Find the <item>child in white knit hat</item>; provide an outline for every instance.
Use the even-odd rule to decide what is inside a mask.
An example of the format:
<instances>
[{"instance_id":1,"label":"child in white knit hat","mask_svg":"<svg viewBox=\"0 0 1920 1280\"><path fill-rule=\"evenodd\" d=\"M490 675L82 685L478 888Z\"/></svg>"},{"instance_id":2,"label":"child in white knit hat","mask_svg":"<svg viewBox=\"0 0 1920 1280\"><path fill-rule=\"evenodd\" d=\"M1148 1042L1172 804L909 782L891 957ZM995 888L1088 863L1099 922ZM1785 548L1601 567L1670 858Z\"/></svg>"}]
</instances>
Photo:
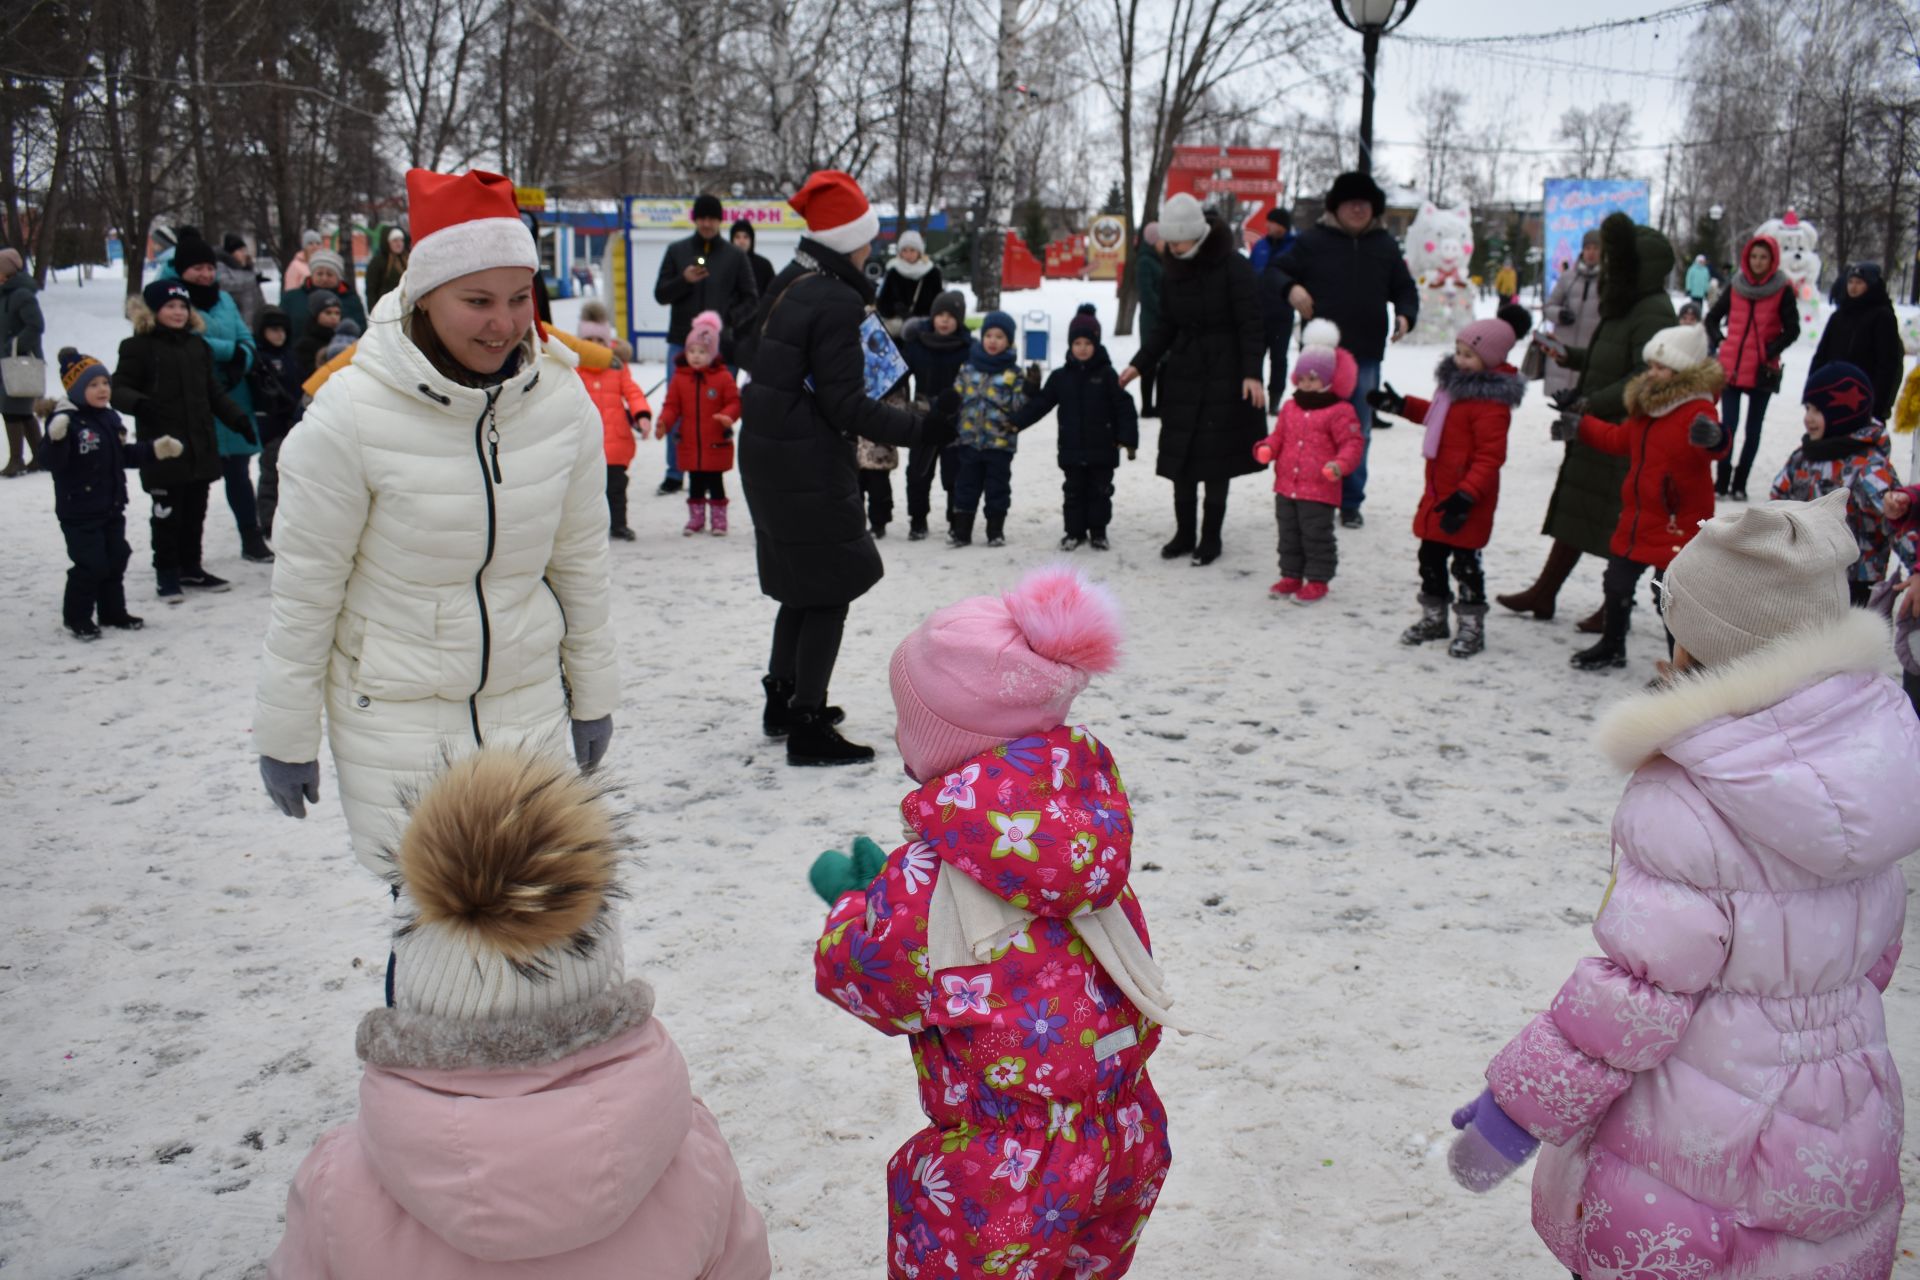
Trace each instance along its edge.
<instances>
[{"instance_id":1,"label":"child in white knit hat","mask_svg":"<svg viewBox=\"0 0 1920 1280\"><path fill-rule=\"evenodd\" d=\"M663 1280L766 1280L772 1271L763 1220L747 1199L729 1149L712 1115L690 1091L687 1064L654 1012L651 986L625 974L616 911L618 850L613 820L602 795L566 761L489 748L454 762L415 805L395 858L401 905L409 917L395 933L391 1004L362 1017L355 1044L363 1063L359 1117L324 1134L300 1167L288 1198L285 1236L267 1266L274 1280L399 1276L429 1280L538 1275L597 1280L643 1274Z\"/></svg>"},{"instance_id":2,"label":"child in white knit hat","mask_svg":"<svg viewBox=\"0 0 1920 1280\"><path fill-rule=\"evenodd\" d=\"M1668 565L1715 510L1712 463L1727 454L1731 439L1719 421L1718 404L1726 373L1710 355L1704 327L1678 326L1657 332L1642 348L1646 369L1628 382L1624 397L1629 416L1623 424L1565 412L1553 425L1554 440L1578 440L1602 452L1630 459L1622 491L1622 510L1610 546L1611 556L1602 582L1605 596L1603 635L1598 643L1571 656L1571 665L1583 671L1602 671L1626 666L1625 641L1638 582L1648 568L1653 569L1658 606L1658 586Z\"/></svg>"}]
</instances>

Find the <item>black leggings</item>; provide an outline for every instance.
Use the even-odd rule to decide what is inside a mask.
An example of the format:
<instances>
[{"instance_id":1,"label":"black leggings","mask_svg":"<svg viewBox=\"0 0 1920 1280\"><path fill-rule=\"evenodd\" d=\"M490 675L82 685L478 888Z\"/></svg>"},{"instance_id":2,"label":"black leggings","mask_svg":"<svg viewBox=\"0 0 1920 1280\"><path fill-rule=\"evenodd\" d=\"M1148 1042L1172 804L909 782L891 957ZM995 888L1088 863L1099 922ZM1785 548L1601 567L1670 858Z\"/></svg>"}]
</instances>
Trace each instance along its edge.
<instances>
[{"instance_id":1,"label":"black leggings","mask_svg":"<svg viewBox=\"0 0 1920 1280\"><path fill-rule=\"evenodd\" d=\"M715 471L692 471L687 474L687 490L689 501L727 501L723 472Z\"/></svg>"},{"instance_id":2,"label":"black leggings","mask_svg":"<svg viewBox=\"0 0 1920 1280\"><path fill-rule=\"evenodd\" d=\"M1457 600L1461 605L1484 605L1486 600L1482 555L1478 549L1460 548L1433 539L1422 539L1418 552L1418 562L1423 594L1431 598L1452 601L1456 599L1448 578L1449 569L1460 587Z\"/></svg>"},{"instance_id":3,"label":"black leggings","mask_svg":"<svg viewBox=\"0 0 1920 1280\"><path fill-rule=\"evenodd\" d=\"M793 685L792 707L801 710L815 710L826 705L827 694L849 610L847 605L805 607L782 604L776 617L768 674Z\"/></svg>"}]
</instances>

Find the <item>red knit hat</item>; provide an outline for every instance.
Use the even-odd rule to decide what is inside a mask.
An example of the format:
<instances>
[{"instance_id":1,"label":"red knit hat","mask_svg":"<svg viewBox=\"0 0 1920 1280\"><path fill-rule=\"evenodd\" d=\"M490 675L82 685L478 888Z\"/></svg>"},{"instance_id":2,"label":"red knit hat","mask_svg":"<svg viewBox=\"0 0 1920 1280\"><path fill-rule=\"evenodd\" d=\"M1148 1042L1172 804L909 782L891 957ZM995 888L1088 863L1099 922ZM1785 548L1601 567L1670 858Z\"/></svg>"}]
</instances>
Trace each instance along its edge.
<instances>
[{"instance_id":1,"label":"red knit hat","mask_svg":"<svg viewBox=\"0 0 1920 1280\"><path fill-rule=\"evenodd\" d=\"M873 240L879 234L879 220L857 182L845 172L822 169L811 174L798 192L788 202L807 221L809 237L828 249L848 255Z\"/></svg>"},{"instance_id":2,"label":"red knit hat","mask_svg":"<svg viewBox=\"0 0 1920 1280\"><path fill-rule=\"evenodd\" d=\"M406 270L407 297L416 300L449 281L475 272L502 267L518 267L537 272L540 265L531 235L520 217L509 178L476 169L457 175L412 168L406 175L409 222L416 237Z\"/></svg>"}]
</instances>

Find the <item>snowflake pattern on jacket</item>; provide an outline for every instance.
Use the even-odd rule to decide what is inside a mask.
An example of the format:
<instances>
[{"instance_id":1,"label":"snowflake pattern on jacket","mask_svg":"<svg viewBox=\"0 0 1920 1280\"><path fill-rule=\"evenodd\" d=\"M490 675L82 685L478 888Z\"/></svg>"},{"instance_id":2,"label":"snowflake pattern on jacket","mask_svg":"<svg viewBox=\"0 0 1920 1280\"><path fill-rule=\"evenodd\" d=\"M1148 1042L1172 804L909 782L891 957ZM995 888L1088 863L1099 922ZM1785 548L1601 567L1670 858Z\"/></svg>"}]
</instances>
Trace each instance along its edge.
<instances>
[{"instance_id":1,"label":"snowflake pattern on jacket","mask_svg":"<svg viewBox=\"0 0 1920 1280\"><path fill-rule=\"evenodd\" d=\"M1870 448L1830 460L1809 460L1804 446L1795 450L1776 477L1770 497L1775 500L1811 501L1843 487L1849 491L1847 521L1859 546L1862 557L1847 569L1850 581L1877 584L1887 575L1890 550L1913 572L1920 547L1920 526L1910 519L1895 528L1885 516L1884 503L1887 493L1901 486L1890 460L1890 440L1884 425L1876 422L1867 429Z\"/></svg>"},{"instance_id":2,"label":"snowflake pattern on jacket","mask_svg":"<svg viewBox=\"0 0 1920 1280\"><path fill-rule=\"evenodd\" d=\"M1085 729L1063 727L998 746L908 794L900 809L912 840L893 852L870 887L842 895L829 914L816 959L816 989L886 1035L910 1035L922 1109L931 1122L892 1157L889 1167L890 1277L1118 1277L1126 1271L1170 1163L1163 1109L1144 1068L1161 1032L1107 977L1072 927L1072 916L1117 904L1149 946L1145 919L1128 881L1134 824L1112 753ZM962 873L1037 918L982 964L929 971L928 913L938 875Z\"/></svg>"}]
</instances>

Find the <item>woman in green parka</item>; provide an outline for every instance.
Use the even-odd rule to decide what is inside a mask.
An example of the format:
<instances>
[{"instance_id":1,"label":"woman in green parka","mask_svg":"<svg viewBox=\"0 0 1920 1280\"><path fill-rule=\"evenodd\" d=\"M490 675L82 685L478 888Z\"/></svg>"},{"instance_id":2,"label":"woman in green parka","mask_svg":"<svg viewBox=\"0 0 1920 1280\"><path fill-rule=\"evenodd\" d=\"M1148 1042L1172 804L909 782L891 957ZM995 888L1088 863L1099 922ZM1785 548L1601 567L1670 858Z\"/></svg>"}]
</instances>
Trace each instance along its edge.
<instances>
[{"instance_id":1,"label":"woman in green parka","mask_svg":"<svg viewBox=\"0 0 1920 1280\"><path fill-rule=\"evenodd\" d=\"M1161 239L1157 223L1149 223L1141 232L1137 249L1138 256L1137 265L1139 306L1137 331L1142 347L1148 342L1159 323L1164 264L1159 252ZM1142 418L1158 418L1154 393L1159 371L1155 368L1140 370L1141 399L1139 413Z\"/></svg>"},{"instance_id":2,"label":"woman in green parka","mask_svg":"<svg viewBox=\"0 0 1920 1280\"><path fill-rule=\"evenodd\" d=\"M1587 348L1569 348L1564 363L1581 373L1576 386L1553 397L1559 409L1581 404L1584 412L1617 424L1628 416L1625 401L1626 383L1644 368L1641 351L1654 334L1678 322L1666 284L1676 262L1670 242L1654 228L1635 224L1626 213L1613 213L1601 223L1600 322ZM1501 606L1545 620L1553 618L1557 594L1584 552L1606 559L1621 510L1621 491L1628 463L1573 440L1567 448L1542 529L1554 542L1537 582L1523 592L1496 597ZM1599 631L1601 613L1578 624L1581 631Z\"/></svg>"}]
</instances>

